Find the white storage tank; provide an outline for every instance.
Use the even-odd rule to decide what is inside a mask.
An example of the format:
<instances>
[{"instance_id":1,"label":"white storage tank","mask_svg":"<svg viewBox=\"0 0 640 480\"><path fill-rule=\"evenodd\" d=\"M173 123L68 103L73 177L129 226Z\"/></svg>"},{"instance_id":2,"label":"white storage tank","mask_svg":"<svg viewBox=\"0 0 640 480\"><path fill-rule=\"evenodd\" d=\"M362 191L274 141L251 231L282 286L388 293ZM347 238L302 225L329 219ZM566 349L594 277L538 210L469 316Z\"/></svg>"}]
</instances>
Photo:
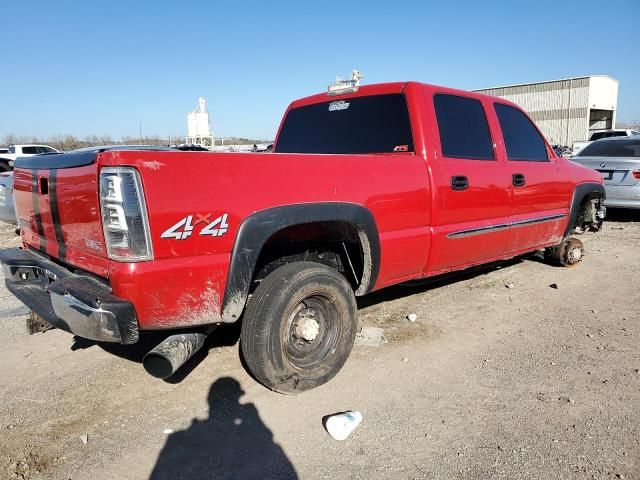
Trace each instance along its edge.
<instances>
[{"instance_id":1,"label":"white storage tank","mask_svg":"<svg viewBox=\"0 0 640 480\"><path fill-rule=\"evenodd\" d=\"M198 103L198 107L193 111L187 115L187 121L188 137L207 137L211 135L210 130L209 114L206 108L206 102L204 97L199 97Z\"/></svg>"}]
</instances>

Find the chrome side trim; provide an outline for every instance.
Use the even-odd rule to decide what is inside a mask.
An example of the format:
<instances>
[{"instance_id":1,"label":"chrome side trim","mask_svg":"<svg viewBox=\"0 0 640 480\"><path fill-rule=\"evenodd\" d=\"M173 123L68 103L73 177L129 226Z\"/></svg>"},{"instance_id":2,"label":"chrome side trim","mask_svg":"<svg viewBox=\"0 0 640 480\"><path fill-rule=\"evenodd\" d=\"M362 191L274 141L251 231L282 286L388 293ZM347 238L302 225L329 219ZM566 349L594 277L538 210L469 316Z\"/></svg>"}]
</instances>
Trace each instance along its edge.
<instances>
[{"instance_id":1,"label":"chrome side trim","mask_svg":"<svg viewBox=\"0 0 640 480\"><path fill-rule=\"evenodd\" d=\"M453 232L447 235L447 238L461 238L480 234L489 233L510 228L517 227L558 220L566 217L566 214L558 214L513 222L506 224L500 224Z\"/></svg>"},{"instance_id":2,"label":"chrome side trim","mask_svg":"<svg viewBox=\"0 0 640 480\"><path fill-rule=\"evenodd\" d=\"M520 221L516 222L512 222L512 227L516 227L521 226L547 222L561 219L566 217L566 214L558 214L554 215L525 220Z\"/></svg>"},{"instance_id":3,"label":"chrome side trim","mask_svg":"<svg viewBox=\"0 0 640 480\"><path fill-rule=\"evenodd\" d=\"M477 235L501 230L510 228L510 224L499 224L497 225L489 226L460 231L451 233L447 235L447 238L459 238Z\"/></svg>"}]
</instances>

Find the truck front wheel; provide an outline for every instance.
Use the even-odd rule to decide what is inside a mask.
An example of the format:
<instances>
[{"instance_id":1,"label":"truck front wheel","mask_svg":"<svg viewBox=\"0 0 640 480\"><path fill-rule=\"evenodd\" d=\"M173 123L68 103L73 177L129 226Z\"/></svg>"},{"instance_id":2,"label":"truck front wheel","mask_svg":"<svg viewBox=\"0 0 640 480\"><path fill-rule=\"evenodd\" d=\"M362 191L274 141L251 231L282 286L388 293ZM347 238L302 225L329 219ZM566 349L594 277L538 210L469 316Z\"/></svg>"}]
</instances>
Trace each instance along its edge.
<instances>
[{"instance_id":1,"label":"truck front wheel","mask_svg":"<svg viewBox=\"0 0 640 480\"><path fill-rule=\"evenodd\" d=\"M565 267L572 267L578 264L583 258L585 253L583 245L581 241L573 237L565 239L562 243L546 249L545 256L552 262Z\"/></svg>"},{"instance_id":2,"label":"truck front wheel","mask_svg":"<svg viewBox=\"0 0 640 480\"><path fill-rule=\"evenodd\" d=\"M249 302L243 318L241 333L241 350L247 366L256 379L274 391L289 394L311 389L325 383L335 376L345 363L351 351L355 338L357 323L357 309L354 292L346 279L332 268L317 263L300 261L282 266L267 276L256 289Z\"/></svg>"}]
</instances>

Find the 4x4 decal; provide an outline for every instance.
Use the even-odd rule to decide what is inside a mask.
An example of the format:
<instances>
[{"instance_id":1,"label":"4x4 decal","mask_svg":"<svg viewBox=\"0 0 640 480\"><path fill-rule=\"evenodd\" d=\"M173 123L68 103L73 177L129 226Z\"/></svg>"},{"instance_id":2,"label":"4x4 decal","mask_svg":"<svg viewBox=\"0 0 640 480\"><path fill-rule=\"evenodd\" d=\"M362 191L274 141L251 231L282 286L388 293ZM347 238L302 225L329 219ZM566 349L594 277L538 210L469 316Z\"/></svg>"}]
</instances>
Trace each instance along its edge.
<instances>
[{"instance_id":1,"label":"4x4 decal","mask_svg":"<svg viewBox=\"0 0 640 480\"><path fill-rule=\"evenodd\" d=\"M212 220L211 221L212 213L206 214L195 214L196 219L194 222L194 215L189 215L182 219L178 222L162 233L161 238L173 238L179 240L183 240L189 237L193 234L195 227L201 223L205 225L200 231L199 235L204 236L209 235L213 237L220 237L227 233L229 226L227 222L228 216L226 213Z\"/></svg>"}]
</instances>

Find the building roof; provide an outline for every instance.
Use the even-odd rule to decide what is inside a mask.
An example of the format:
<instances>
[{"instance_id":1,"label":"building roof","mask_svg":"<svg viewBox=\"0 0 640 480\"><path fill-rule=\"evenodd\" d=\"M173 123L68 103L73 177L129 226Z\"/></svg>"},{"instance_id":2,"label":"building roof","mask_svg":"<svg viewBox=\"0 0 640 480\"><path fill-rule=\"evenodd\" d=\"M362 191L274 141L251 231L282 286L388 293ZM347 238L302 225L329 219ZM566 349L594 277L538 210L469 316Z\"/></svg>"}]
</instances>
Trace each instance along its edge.
<instances>
[{"instance_id":1,"label":"building roof","mask_svg":"<svg viewBox=\"0 0 640 480\"><path fill-rule=\"evenodd\" d=\"M608 75L587 75L585 76L570 77L559 79L551 80L535 82L529 82L525 83L504 85L485 88L470 90L476 92L503 88L518 87L532 85L551 83L582 79L596 77L602 77L607 78L619 84L618 80Z\"/></svg>"}]
</instances>

